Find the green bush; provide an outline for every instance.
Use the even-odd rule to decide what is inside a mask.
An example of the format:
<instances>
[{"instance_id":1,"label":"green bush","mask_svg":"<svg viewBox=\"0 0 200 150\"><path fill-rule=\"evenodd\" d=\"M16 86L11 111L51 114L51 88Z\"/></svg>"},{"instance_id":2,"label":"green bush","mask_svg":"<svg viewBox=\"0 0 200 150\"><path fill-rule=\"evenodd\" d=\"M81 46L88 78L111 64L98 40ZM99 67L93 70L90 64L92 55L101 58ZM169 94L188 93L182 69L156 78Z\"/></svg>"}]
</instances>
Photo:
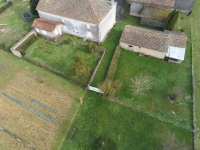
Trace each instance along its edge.
<instances>
[{"instance_id":1,"label":"green bush","mask_svg":"<svg viewBox=\"0 0 200 150\"><path fill-rule=\"evenodd\" d=\"M100 85L98 85L98 88L102 91L104 96L115 96L122 86L122 82L118 80L114 81L109 79L108 79L104 80L104 82Z\"/></svg>"},{"instance_id":2,"label":"green bush","mask_svg":"<svg viewBox=\"0 0 200 150\"><path fill-rule=\"evenodd\" d=\"M121 53L121 49L118 45L113 56L109 69L107 74L106 79L110 79L113 80L113 78L114 78L118 63Z\"/></svg>"},{"instance_id":3,"label":"green bush","mask_svg":"<svg viewBox=\"0 0 200 150\"><path fill-rule=\"evenodd\" d=\"M94 46L93 42L89 42L87 46L87 52L91 54L93 53L95 49L95 44Z\"/></svg>"},{"instance_id":4,"label":"green bush","mask_svg":"<svg viewBox=\"0 0 200 150\"><path fill-rule=\"evenodd\" d=\"M164 29L167 30L173 30L179 17L180 12L176 10L173 10L168 16L168 17L165 23Z\"/></svg>"},{"instance_id":5,"label":"green bush","mask_svg":"<svg viewBox=\"0 0 200 150\"><path fill-rule=\"evenodd\" d=\"M74 71L76 77L81 76L85 77L86 76L89 74L89 69L85 64L82 58L78 56L75 56L74 59L74 61L71 65L71 66Z\"/></svg>"},{"instance_id":6,"label":"green bush","mask_svg":"<svg viewBox=\"0 0 200 150\"><path fill-rule=\"evenodd\" d=\"M13 4L12 1L9 1L1 7L0 8L0 13L1 13Z\"/></svg>"}]
</instances>

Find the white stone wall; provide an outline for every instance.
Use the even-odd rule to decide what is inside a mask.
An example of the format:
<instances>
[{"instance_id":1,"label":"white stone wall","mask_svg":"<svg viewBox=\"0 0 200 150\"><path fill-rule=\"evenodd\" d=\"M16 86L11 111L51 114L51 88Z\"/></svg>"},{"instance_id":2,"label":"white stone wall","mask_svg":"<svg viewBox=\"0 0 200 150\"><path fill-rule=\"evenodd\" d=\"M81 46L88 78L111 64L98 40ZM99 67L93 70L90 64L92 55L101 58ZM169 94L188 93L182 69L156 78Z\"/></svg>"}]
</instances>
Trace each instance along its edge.
<instances>
[{"instance_id":1,"label":"white stone wall","mask_svg":"<svg viewBox=\"0 0 200 150\"><path fill-rule=\"evenodd\" d=\"M131 2L130 11L130 13L129 14L133 16L136 16L140 17L141 15L141 13L143 8L143 4L141 3Z\"/></svg>"},{"instance_id":2,"label":"white stone wall","mask_svg":"<svg viewBox=\"0 0 200 150\"><path fill-rule=\"evenodd\" d=\"M129 47L129 45L125 43L121 42L120 41L120 46L124 49L135 52L140 53L142 53L146 55L154 57L160 59L164 59L166 54L165 52L157 51L152 49L148 49L143 47L137 47L139 46L130 45L133 47Z\"/></svg>"},{"instance_id":3,"label":"white stone wall","mask_svg":"<svg viewBox=\"0 0 200 150\"><path fill-rule=\"evenodd\" d=\"M63 24L63 31L66 33L77 36L83 38L89 39L97 42L99 41L98 26L99 25L84 22L68 18L51 14L39 11L38 12L40 17L43 18L51 20L58 22L62 22Z\"/></svg>"},{"instance_id":4,"label":"white stone wall","mask_svg":"<svg viewBox=\"0 0 200 150\"><path fill-rule=\"evenodd\" d=\"M99 25L99 42L102 42L105 38L108 33L112 28L114 25L116 21L116 11L117 3L115 3L112 8L106 16L101 22Z\"/></svg>"}]
</instances>

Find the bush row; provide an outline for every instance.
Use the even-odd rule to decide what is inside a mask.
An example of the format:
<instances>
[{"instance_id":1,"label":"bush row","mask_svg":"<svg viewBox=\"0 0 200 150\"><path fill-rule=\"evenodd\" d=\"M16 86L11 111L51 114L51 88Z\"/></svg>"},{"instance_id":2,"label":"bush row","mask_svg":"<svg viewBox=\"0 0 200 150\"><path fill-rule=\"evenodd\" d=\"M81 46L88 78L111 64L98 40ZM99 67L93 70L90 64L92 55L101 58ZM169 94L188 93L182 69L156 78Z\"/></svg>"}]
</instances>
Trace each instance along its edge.
<instances>
[{"instance_id":1,"label":"bush row","mask_svg":"<svg viewBox=\"0 0 200 150\"><path fill-rule=\"evenodd\" d=\"M121 53L121 49L118 45L113 56L109 69L107 74L106 79L113 80L114 78L118 63Z\"/></svg>"},{"instance_id":2,"label":"bush row","mask_svg":"<svg viewBox=\"0 0 200 150\"><path fill-rule=\"evenodd\" d=\"M13 4L12 1L8 1L7 3L0 7L0 13L1 13Z\"/></svg>"}]
</instances>

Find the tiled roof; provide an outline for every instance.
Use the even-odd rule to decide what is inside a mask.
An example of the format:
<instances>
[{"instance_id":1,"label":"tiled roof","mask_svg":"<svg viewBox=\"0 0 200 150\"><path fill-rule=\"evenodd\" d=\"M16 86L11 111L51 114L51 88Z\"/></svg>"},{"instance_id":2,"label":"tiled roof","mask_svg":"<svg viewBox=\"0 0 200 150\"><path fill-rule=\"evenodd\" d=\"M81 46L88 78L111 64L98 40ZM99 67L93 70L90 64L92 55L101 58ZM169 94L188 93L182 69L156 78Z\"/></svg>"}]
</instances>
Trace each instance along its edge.
<instances>
[{"instance_id":1,"label":"tiled roof","mask_svg":"<svg viewBox=\"0 0 200 150\"><path fill-rule=\"evenodd\" d=\"M174 7L175 1L176 0L131 0L132 2L145 3L154 5L165 6L170 7Z\"/></svg>"},{"instance_id":2,"label":"tiled roof","mask_svg":"<svg viewBox=\"0 0 200 150\"><path fill-rule=\"evenodd\" d=\"M121 37L120 42L126 43L130 45L134 45L139 47L143 47L163 52L168 52L169 45L170 46L184 48L186 47L186 43L187 37L182 33L177 34L173 32L166 32L153 30L127 25L124 30Z\"/></svg>"},{"instance_id":3,"label":"tiled roof","mask_svg":"<svg viewBox=\"0 0 200 150\"><path fill-rule=\"evenodd\" d=\"M160 7L148 5L144 5L143 9L142 10L141 17L152 19L157 20L165 21L170 13L170 11L171 13L173 9L172 9L168 7Z\"/></svg>"},{"instance_id":4,"label":"tiled roof","mask_svg":"<svg viewBox=\"0 0 200 150\"><path fill-rule=\"evenodd\" d=\"M32 25L32 27L44 30L46 31L53 32L57 26L61 24L61 23L45 19L41 18L37 19L35 19Z\"/></svg>"},{"instance_id":5,"label":"tiled roof","mask_svg":"<svg viewBox=\"0 0 200 150\"><path fill-rule=\"evenodd\" d=\"M57 15L62 16L73 19L91 23L96 24L100 23L109 11L111 9L111 5L107 2L104 0L40 0L38 4L36 9L39 11L42 11L48 13Z\"/></svg>"}]
</instances>

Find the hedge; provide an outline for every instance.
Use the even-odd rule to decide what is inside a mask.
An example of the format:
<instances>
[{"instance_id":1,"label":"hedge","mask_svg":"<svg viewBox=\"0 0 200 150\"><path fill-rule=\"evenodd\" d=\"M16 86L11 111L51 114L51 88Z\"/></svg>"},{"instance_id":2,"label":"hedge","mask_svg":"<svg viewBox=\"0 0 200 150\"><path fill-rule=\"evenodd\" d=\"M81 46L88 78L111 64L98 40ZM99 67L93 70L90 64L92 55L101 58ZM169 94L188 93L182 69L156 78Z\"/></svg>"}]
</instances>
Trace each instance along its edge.
<instances>
[{"instance_id":1,"label":"hedge","mask_svg":"<svg viewBox=\"0 0 200 150\"><path fill-rule=\"evenodd\" d=\"M0 7L0 13L1 13L13 4L13 2L12 1L8 1L7 3Z\"/></svg>"},{"instance_id":2,"label":"hedge","mask_svg":"<svg viewBox=\"0 0 200 150\"><path fill-rule=\"evenodd\" d=\"M121 53L121 49L118 45L117 47L114 54L109 68L106 78L107 79L113 80L114 78L118 63Z\"/></svg>"}]
</instances>

